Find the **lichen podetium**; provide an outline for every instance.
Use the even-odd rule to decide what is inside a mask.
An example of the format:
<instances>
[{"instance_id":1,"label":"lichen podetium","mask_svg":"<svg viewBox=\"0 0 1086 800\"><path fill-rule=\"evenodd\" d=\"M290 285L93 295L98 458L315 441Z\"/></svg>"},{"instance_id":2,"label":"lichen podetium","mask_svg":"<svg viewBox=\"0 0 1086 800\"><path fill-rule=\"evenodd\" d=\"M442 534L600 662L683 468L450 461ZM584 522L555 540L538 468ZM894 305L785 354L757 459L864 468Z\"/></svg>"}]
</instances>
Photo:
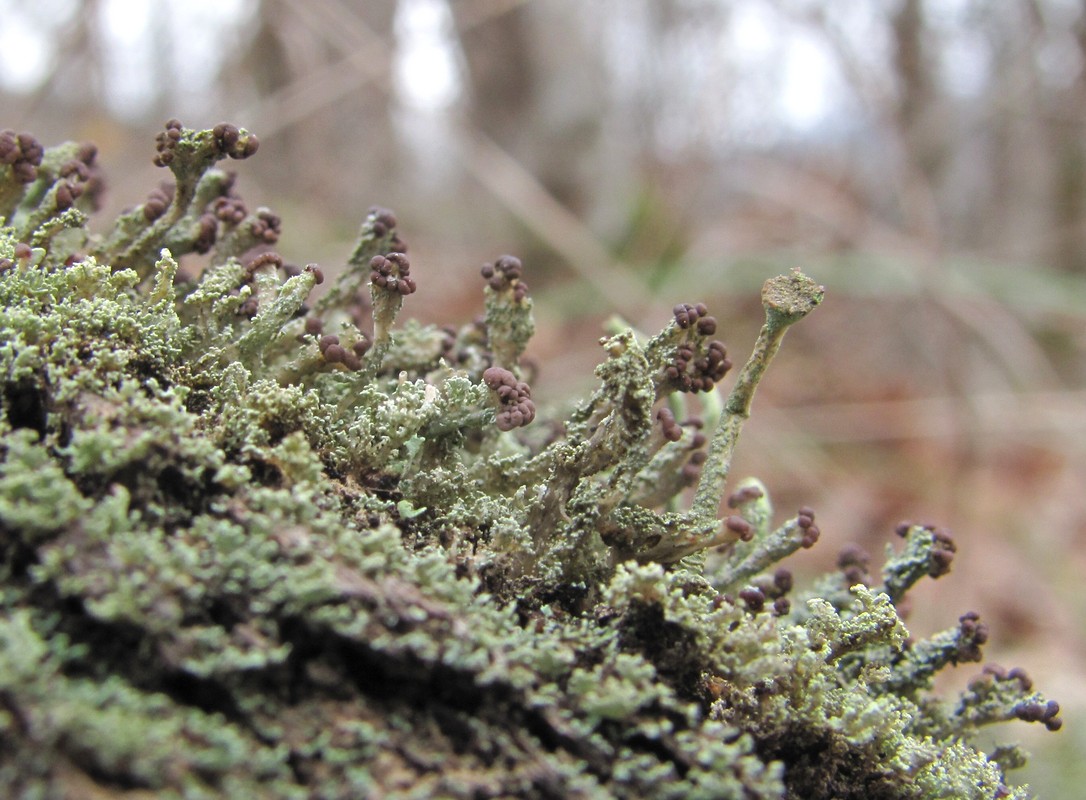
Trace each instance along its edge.
<instances>
[{"instance_id":1,"label":"lichen podetium","mask_svg":"<svg viewBox=\"0 0 1086 800\"><path fill-rule=\"evenodd\" d=\"M444 328L397 321L418 280L391 211L372 209L347 266L311 301L323 270L289 265L274 250L281 222L269 209L249 210L218 161L255 154L257 138L229 124L198 132L169 121L154 158L174 179L97 235L85 227L101 185L93 147L71 143L44 150L30 135L0 132L0 792L6 797L46 797L489 798L1025 798L1029 790L1007 786L1004 771L1023 760L1013 746L985 754L972 742L981 725L1016 718L1059 728L1059 706L1035 692L1023 670L990 667L957 698L932 693L934 673L949 664L979 661L988 630L974 612L928 640L911 641L895 607L918 580L948 572L956 544L942 529L903 524L903 545L877 573L855 549L841 555L841 569L802 591L780 561L820 538L813 509L775 523L767 488L754 479L736 483L721 514L731 457L757 385L787 329L819 304L823 290L799 271L768 280L763 295L767 322L725 401L716 392L732 366L715 320L701 303L681 303L661 332L648 339L620 324L604 341L598 389L560 421L534 405L522 353L534 328L523 263L505 255L482 268L482 320ZM180 268L178 258L206 253L199 275ZM710 546L722 554L710 571L701 556ZM706 420L689 418L694 393Z\"/></svg>"}]
</instances>

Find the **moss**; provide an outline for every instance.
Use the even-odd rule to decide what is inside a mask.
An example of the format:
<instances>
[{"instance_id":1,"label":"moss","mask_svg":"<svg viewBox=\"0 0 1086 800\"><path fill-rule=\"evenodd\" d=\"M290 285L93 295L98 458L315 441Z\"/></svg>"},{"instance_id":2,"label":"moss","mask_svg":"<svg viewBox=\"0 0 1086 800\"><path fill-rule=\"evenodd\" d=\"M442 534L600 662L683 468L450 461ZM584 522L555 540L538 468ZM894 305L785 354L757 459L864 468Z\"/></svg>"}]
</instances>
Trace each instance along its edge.
<instances>
[{"instance_id":1,"label":"moss","mask_svg":"<svg viewBox=\"0 0 1086 800\"><path fill-rule=\"evenodd\" d=\"M927 641L911 642L894 606L917 581L947 573L955 547L946 532L907 524L878 581L856 554L804 593L777 562L819 538L808 508L775 526L768 490L756 481L740 482L723 521L717 513L733 453L759 381L787 330L820 303L823 289L799 272L766 282L766 324L726 399L715 388L731 365L704 305L680 304L662 332L648 338L623 326L605 341L599 388L563 421L537 417L521 356L533 328L522 263L506 255L483 268L483 322L443 328L396 321L416 282L391 211L371 210L347 268L317 301L309 294L325 278L319 267L292 268L269 250L279 236L278 219L264 208L250 214L217 160L251 156L256 137L229 125L193 132L172 120L159 138L157 160L176 180L98 235L83 227L93 208L93 150L72 144L44 150L25 135L2 138L17 156L0 166L5 226L0 229L0 785L7 796L320 797L916 798L1029 796L1004 786L1003 766L1021 763L1009 748L987 757L970 743L980 725L1016 718L1059 728L1058 706L1033 691L1022 672L991 669L956 700L931 692L932 677L945 664L979 660L987 631L975 613ZM188 278L177 261L192 252L208 253L208 267ZM685 419L696 406L708 415L702 423ZM722 553L707 571L704 550Z\"/></svg>"}]
</instances>

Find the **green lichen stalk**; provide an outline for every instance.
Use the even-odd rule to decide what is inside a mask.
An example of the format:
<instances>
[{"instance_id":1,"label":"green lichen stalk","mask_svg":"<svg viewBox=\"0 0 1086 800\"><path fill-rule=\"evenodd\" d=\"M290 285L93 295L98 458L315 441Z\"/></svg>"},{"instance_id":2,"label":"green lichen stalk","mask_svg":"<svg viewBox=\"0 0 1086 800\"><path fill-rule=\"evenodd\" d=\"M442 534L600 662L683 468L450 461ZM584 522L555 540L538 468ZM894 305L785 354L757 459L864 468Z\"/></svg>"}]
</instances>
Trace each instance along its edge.
<instances>
[{"instance_id":1,"label":"green lichen stalk","mask_svg":"<svg viewBox=\"0 0 1086 800\"><path fill-rule=\"evenodd\" d=\"M877 579L860 550L843 551L839 570L800 590L781 560L820 538L811 508L775 525L767 487L748 479L724 496L731 457L760 380L787 329L819 304L823 290L798 271L765 284L766 325L723 404L715 393L732 365L704 304L679 304L663 331L648 339L621 325L604 341L598 388L561 422L536 409L522 357L533 328L523 264L509 255L483 267L483 319L439 328L398 319L418 280L391 212L376 207L366 216L355 251L318 298L325 270L288 264L274 251L280 220L266 208L250 212L217 161L253 155L256 137L229 124L194 132L172 119L159 137L156 160L173 178L99 235L85 227L100 186L92 146L68 144L46 150L29 134L0 133L0 794L6 797L508 798L975 798L1029 797L1004 776L1025 757L1010 745L986 755L972 742L981 726L1014 719L1060 728L1059 705L1037 693L1023 670L990 666L956 699L932 693L933 678L945 666L981 661L988 630L975 612L928 640L911 640L895 607L919 580L948 573L956 544L942 529L904 524ZM201 274L191 274L190 253L207 254Z\"/></svg>"}]
</instances>

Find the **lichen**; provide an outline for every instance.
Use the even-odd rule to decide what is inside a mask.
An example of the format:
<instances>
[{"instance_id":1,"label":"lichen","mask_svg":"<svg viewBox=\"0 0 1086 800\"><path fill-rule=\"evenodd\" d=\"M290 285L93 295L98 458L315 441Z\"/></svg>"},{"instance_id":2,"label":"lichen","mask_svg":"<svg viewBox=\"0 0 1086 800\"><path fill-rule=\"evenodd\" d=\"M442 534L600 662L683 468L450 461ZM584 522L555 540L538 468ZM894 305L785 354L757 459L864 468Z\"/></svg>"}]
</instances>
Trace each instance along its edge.
<instances>
[{"instance_id":1,"label":"lichen","mask_svg":"<svg viewBox=\"0 0 1086 800\"><path fill-rule=\"evenodd\" d=\"M172 119L159 137L156 159L175 179L96 235L85 227L101 185L91 146L68 144L45 150L29 134L0 133L0 788L10 797L121 796L138 789L162 797L1000 798L1030 796L1005 785L1004 771L1024 760L1011 746L986 755L972 742L979 727L1012 718L1060 728L1059 706L1034 691L1024 671L991 666L957 698L945 701L932 691L934 674L947 665L980 661L988 629L974 612L927 640L911 640L895 607L919 580L948 573L956 545L944 530L903 524L904 545L875 578L860 551L842 553L839 571L801 590L780 561L820 538L813 509L776 523L767 488L756 480L739 482L719 514L733 453L758 384L787 329L819 305L824 290L799 271L768 280L763 295L767 321L725 399L717 388L733 365L704 304L679 303L661 332L648 338L622 324L603 340L598 389L560 421L535 408L524 353L533 329L523 263L506 255L483 267L483 317L444 328L398 319L424 270L413 270L392 212L371 209L347 265L315 300L323 269L288 265L275 251L280 219L267 209L250 212L217 161L253 155L257 138L229 124L194 132ZM190 275L183 257L206 253L204 271Z\"/></svg>"}]
</instances>

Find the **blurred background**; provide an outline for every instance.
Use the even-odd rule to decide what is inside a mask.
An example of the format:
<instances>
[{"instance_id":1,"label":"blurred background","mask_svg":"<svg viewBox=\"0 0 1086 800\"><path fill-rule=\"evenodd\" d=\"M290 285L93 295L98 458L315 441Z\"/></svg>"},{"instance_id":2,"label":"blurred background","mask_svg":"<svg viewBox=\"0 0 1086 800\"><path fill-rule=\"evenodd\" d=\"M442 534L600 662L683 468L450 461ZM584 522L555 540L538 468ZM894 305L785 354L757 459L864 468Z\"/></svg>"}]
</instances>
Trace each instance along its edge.
<instances>
[{"instance_id":1,"label":"blurred background","mask_svg":"<svg viewBox=\"0 0 1086 800\"><path fill-rule=\"evenodd\" d=\"M756 474L768 484L783 515L806 503L817 509L823 542L792 560L801 574L831 568L845 543L864 545L878 565L896 523L904 518L949 527L960 545L952 576L917 588L907 622L917 636L955 625L959 614L976 609L993 629L988 659L1028 669L1041 689L1062 703L1067 724L1057 735L1021 723L993 731L993 741L1022 740L1036 757L1021 774L1045 797L1073 797L1086 776L1086 356L1086 3L1081 0L533 0L0 0L0 126L31 131L49 145L68 139L96 141L109 186L104 217L140 202L166 175L152 166L153 136L169 116L198 128L229 120L259 134L258 157L240 166L239 193L285 218L280 251L289 260L341 267L365 211L376 203L396 210L420 287L408 309L427 321L463 323L481 311L480 264L508 251L524 259L541 329L529 353L541 364L534 395L555 405L590 388L604 321L617 313L648 334L665 325L675 302L707 302L736 361L745 358L761 321L758 287L770 276L799 265L828 289L824 307L792 332L756 401L733 474ZM966 664L946 679L948 690L963 686L980 668Z\"/></svg>"}]
</instances>

